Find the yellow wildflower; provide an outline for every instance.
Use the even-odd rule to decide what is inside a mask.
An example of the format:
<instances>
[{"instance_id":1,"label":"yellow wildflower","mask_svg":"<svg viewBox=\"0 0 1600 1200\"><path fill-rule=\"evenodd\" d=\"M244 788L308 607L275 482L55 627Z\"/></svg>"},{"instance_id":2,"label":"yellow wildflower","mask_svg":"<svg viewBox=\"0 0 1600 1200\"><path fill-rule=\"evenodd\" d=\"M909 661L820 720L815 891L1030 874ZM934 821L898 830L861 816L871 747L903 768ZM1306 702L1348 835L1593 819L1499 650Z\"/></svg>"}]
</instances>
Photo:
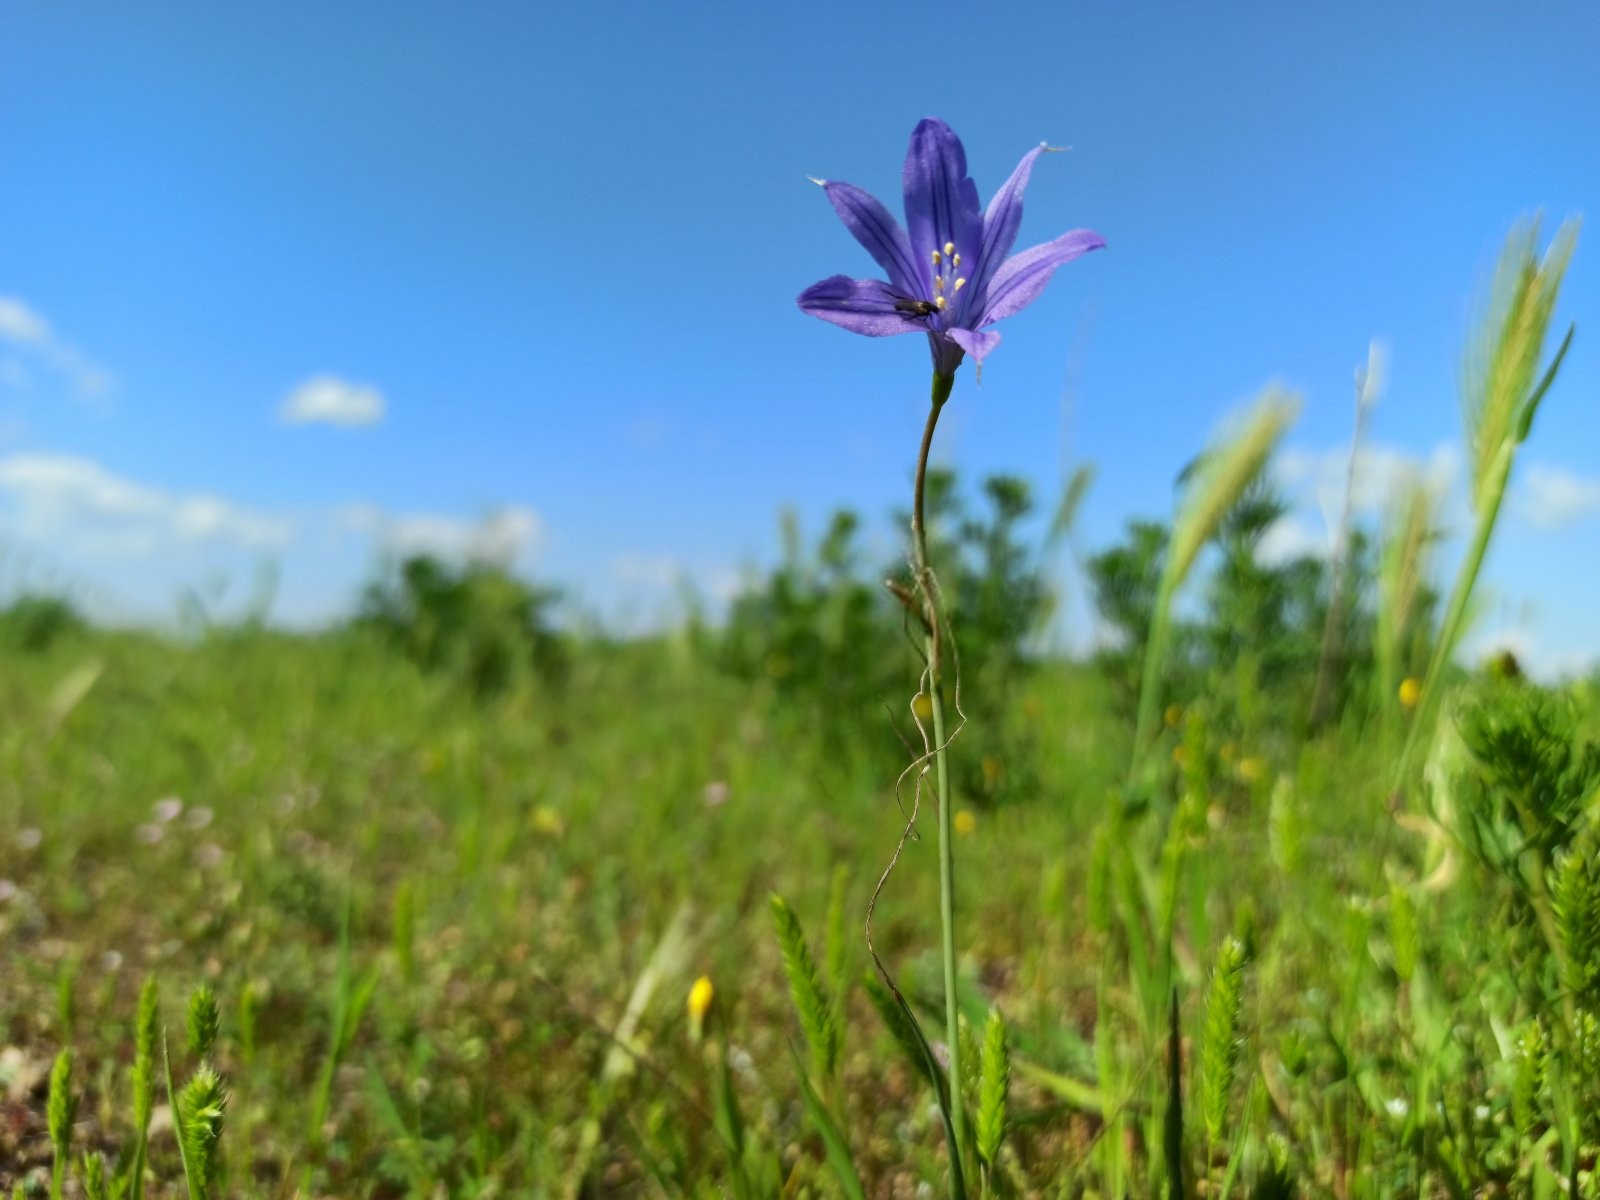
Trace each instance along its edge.
<instances>
[{"instance_id":1,"label":"yellow wildflower","mask_svg":"<svg viewBox=\"0 0 1600 1200\"><path fill-rule=\"evenodd\" d=\"M1400 683L1398 691L1398 699L1403 708L1410 710L1415 708L1420 699L1421 691L1421 684L1414 677L1407 677Z\"/></svg>"},{"instance_id":2,"label":"yellow wildflower","mask_svg":"<svg viewBox=\"0 0 1600 1200\"><path fill-rule=\"evenodd\" d=\"M686 1001L689 1020L691 1038L698 1041L703 1033L705 1019L714 998L714 987L708 976L702 975L696 979L689 990Z\"/></svg>"},{"instance_id":3,"label":"yellow wildflower","mask_svg":"<svg viewBox=\"0 0 1600 1200\"><path fill-rule=\"evenodd\" d=\"M1178 704L1171 704L1164 710L1164 722L1168 728L1177 728L1183 718L1183 710Z\"/></svg>"},{"instance_id":4,"label":"yellow wildflower","mask_svg":"<svg viewBox=\"0 0 1600 1200\"><path fill-rule=\"evenodd\" d=\"M564 835L564 821L557 810L547 805L542 805L535 809L532 815L531 824L534 832L557 840Z\"/></svg>"},{"instance_id":5,"label":"yellow wildflower","mask_svg":"<svg viewBox=\"0 0 1600 1200\"><path fill-rule=\"evenodd\" d=\"M954 830L959 836L971 836L977 829L977 818L970 810L962 809L953 814L952 822Z\"/></svg>"},{"instance_id":6,"label":"yellow wildflower","mask_svg":"<svg viewBox=\"0 0 1600 1200\"><path fill-rule=\"evenodd\" d=\"M919 721L931 721L933 711L932 700L930 694L923 692L916 695L912 702L912 712Z\"/></svg>"},{"instance_id":7,"label":"yellow wildflower","mask_svg":"<svg viewBox=\"0 0 1600 1200\"><path fill-rule=\"evenodd\" d=\"M1262 759L1252 756L1247 756L1239 760L1236 769L1240 779L1247 783L1255 783L1265 775L1266 766Z\"/></svg>"}]
</instances>

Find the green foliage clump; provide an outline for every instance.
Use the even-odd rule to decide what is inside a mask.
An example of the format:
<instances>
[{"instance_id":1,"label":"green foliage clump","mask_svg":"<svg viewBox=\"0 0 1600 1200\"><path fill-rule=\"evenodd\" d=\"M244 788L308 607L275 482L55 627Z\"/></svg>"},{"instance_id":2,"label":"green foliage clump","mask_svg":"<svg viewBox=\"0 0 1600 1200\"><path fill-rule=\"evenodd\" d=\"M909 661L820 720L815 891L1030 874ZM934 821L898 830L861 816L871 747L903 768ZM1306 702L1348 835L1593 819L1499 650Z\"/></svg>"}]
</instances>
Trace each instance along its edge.
<instances>
[{"instance_id":1,"label":"green foliage clump","mask_svg":"<svg viewBox=\"0 0 1600 1200\"><path fill-rule=\"evenodd\" d=\"M859 743L861 728L888 730L885 706L889 698L913 689L917 678L905 653L907 637L920 638L920 620L901 599L913 593L907 561L892 561L874 576L858 543L862 522L855 512L836 511L815 547L806 548L797 519L788 513L782 521L783 559L773 571L735 598L721 633L709 645L716 662L735 676L771 688L776 710L788 721L805 726L830 749ZM961 707L970 719L961 739L968 750L956 760L959 790L977 802L992 802L1029 791L1037 781L1031 767L1038 742L1033 729L1011 718L1018 692L1030 677L1055 602L1045 572L1045 546L1029 546L1021 531L1034 506L1029 485L1014 476L992 475L982 483L985 512L972 514L950 470L930 469L925 487L929 550L945 617L954 632L955 662L947 687L959 682ZM878 744L897 757L904 747L887 736Z\"/></svg>"},{"instance_id":2,"label":"green foliage clump","mask_svg":"<svg viewBox=\"0 0 1600 1200\"><path fill-rule=\"evenodd\" d=\"M456 678L476 697L497 695L530 678L549 684L564 677L568 659L561 641L549 625L549 611L559 594L551 589L533 587L501 567L475 562L456 569L430 556L413 556L402 561L392 576L370 583L363 596L355 626L375 631L424 670Z\"/></svg>"},{"instance_id":3,"label":"green foliage clump","mask_svg":"<svg viewBox=\"0 0 1600 1200\"><path fill-rule=\"evenodd\" d=\"M28 594L16 598L0 611L0 647L27 653L42 653L61 640L81 636L88 630L88 623L69 600L55 596Z\"/></svg>"},{"instance_id":4,"label":"green foliage clump","mask_svg":"<svg viewBox=\"0 0 1600 1200\"><path fill-rule=\"evenodd\" d=\"M1520 894L1529 895L1540 881L1518 869L1517 862L1524 853L1536 854L1543 868L1576 837L1600 779L1600 745L1580 736L1577 710L1571 698L1526 683L1488 683L1481 685L1463 700L1457 723L1463 740L1477 765L1476 777L1461 781L1459 828L1468 847L1483 864L1512 882Z\"/></svg>"}]
</instances>

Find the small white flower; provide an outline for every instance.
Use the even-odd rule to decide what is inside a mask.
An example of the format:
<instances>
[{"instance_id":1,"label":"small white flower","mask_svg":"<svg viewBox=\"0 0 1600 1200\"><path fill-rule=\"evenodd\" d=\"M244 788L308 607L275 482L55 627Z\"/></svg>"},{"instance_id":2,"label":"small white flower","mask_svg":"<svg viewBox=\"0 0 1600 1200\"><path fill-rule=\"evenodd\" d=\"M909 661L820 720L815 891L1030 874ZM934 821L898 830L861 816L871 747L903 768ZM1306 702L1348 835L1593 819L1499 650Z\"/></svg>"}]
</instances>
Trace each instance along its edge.
<instances>
[{"instance_id":1,"label":"small white flower","mask_svg":"<svg viewBox=\"0 0 1600 1200\"><path fill-rule=\"evenodd\" d=\"M0 903L4 903L9 901L17 895L19 890L15 884L9 879L0 878Z\"/></svg>"},{"instance_id":2,"label":"small white flower","mask_svg":"<svg viewBox=\"0 0 1600 1200\"><path fill-rule=\"evenodd\" d=\"M225 853L220 845L214 842L206 842L197 848L195 852L195 859L198 865L204 868L215 868L221 865L225 857Z\"/></svg>"},{"instance_id":3,"label":"small white flower","mask_svg":"<svg viewBox=\"0 0 1600 1200\"><path fill-rule=\"evenodd\" d=\"M185 818L186 824L193 829L202 829L209 825L213 819L214 814L212 809L206 806L195 806L188 811Z\"/></svg>"},{"instance_id":4,"label":"small white flower","mask_svg":"<svg viewBox=\"0 0 1600 1200\"><path fill-rule=\"evenodd\" d=\"M156 802L153 807L156 820L164 824L169 823L177 817L183 810L184 805L181 799L175 796L168 796Z\"/></svg>"},{"instance_id":5,"label":"small white flower","mask_svg":"<svg viewBox=\"0 0 1600 1200\"><path fill-rule=\"evenodd\" d=\"M727 802L729 795L729 787L727 783L719 780L710 782L705 785L703 793L704 805L709 808L719 807Z\"/></svg>"},{"instance_id":6,"label":"small white flower","mask_svg":"<svg viewBox=\"0 0 1600 1200\"><path fill-rule=\"evenodd\" d=\"M136 840L145 845L153 845L159 843L164 835L164 829L160 824L146 823L135 827L134 834Z\"/></svg>"},{"instance_id":7,"label":"small white flower","mask_svg":"<svg viewBox=\"0 0 1600 1200\"><path fill-rule=\"evenodd\" d=\"M101 956L100 962L103 969L109 973L113 973L121 968L123 961L123 955L115 949L106 950Z\"/></svg>"},{"instance_id":8,"label":"small white flower","mask_svg":"<svg viewBox=\"0 0 1600 1200\"><path fill-rule=\"evenodd\" d=\"M37 848L42 843L42 831L36 827L29 827L19 831L16 836L16 843L23 851L30 851Z\"/></svg>"},{"instance_id":9,"label":"small white flower","mask_svg":"<svg viewBox=\"0 0 1600 1200\"><path fill-rule=\"evenodd\" d=\"M1401 1097L1392 1097L1385 1102L1385 1108L1391 1116L1397 1119L1405 1117L1409 1112L1409 1102Z\"/></svg>"}]
</instances>

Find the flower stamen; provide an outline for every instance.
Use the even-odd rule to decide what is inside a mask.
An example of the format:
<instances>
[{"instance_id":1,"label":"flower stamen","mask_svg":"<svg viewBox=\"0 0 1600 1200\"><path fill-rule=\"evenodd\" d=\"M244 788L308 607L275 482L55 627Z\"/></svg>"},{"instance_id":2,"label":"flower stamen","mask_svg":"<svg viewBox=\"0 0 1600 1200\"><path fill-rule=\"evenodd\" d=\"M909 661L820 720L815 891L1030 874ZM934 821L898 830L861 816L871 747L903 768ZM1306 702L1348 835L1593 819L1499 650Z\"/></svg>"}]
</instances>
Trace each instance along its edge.
<instances>
[{"instance_id":1,"label":"flower stamen","mask_svg":"<svg viewBox=\"0 0 1600 1200\"><path fill-rule=\"evenodd\" d=\"M955 279L952 291L958 291L966 284L966 277L960 277Z\"/></svg>"},{"instance_id":2,"label":"flower stamen","mask_svg":"<svg viewBox=\"0 0 1600 1200\"><path fill-rule=\"evenodd\" d=\"M953 242L949 242L947 241L943 248L944 254L949 255L953 255L955 252L955 246Z\"/></svg>"},{"instance_id":3,"label":"flower stamen","mask_svg":"<svg viewBox=\"0 0 1600 1200\"><path fill-rule=\"evenodd\" d=\"M942 295L937 296L934 302L936 308L942 311L946 306L946 298Z\"/></svg>"},{"instance_id":4,"label":"flower stamen","mask_svg":"<svg viewBox=\"0 0 1600 1200\"><path fill-rule=\"evenodd\" d=\"M940 264L941 260L941 255L939 250L936 248L932 250L932 263L936 266Z\"/></svg>"}]
</instances>

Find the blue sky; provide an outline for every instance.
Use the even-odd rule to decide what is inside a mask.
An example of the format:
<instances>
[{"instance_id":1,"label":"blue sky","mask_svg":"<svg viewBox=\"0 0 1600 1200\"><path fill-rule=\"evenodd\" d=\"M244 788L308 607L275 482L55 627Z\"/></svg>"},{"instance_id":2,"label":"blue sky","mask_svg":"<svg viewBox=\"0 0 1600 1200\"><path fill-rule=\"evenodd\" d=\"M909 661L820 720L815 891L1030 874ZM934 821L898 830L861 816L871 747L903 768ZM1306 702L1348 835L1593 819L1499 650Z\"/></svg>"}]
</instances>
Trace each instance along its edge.
<instances>
[{"instance_id":1,"label":"blue sky","mask_svg":"<svg viewBox=\"0 0 1600 1200\"><path fill-rule=\"evenodd\" d=\"M1039 140L1073 147L1035 170L1019 246L1089 225L1110 247L1063 268L1038 304L1009 322L979 386L964 366L938 453L969 475L1013 470L1050 496L1078 460L1099 469L1079 534L1085 549L1109 542L1128 515L1168 513L1173 475L1244 399L1275 378L1304 394L1284 477L1300 506L1286 537L1326 537L1315 481L1343 460L1352 419L1352 373L1375 336L1389 346L1388 385L1371 422L1370 510L1413 458L1460 487L1458 383L1464 334L1503 235L1519 215L1582 213L1600 186L1600 26L1588 5L1302 6L857 4L317 5L47 5L9 5L0 47L0 583L66 585L108 611L164 619L184 585L238 608L258 561L278 564L277 617L312 623L346 608L383 548L502 552L617 620L647 621L666 612L679 571L713 595L775 552L777 509L792 503L812 530L840 503L874 516L903 503L926 397L926 345L858 338L798 313L794 295L823 275L875 273L806 174L860 183L899 211L899 168L911 126L933 113L957 128L985 198ZM1479 638L1508 637L1551 669L1600 655L1600 629L1589 619L1600 536L1600 272L1581 243L1558 314L1580 333L1525 452L1490 573Z\"/></svg>"}]
</instances>

